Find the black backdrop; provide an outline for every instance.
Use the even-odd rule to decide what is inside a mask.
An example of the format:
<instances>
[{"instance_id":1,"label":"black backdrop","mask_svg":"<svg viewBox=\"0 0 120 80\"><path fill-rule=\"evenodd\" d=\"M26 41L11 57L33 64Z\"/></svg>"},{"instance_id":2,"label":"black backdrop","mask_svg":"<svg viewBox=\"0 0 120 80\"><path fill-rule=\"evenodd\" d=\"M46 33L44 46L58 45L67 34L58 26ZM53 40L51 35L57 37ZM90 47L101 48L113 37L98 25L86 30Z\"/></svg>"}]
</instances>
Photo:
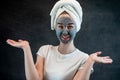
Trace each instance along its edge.
<instances>
[{"instance_id":1,"label":"black backdrop","mask_svg":"<svg viewBox=\"0 0 120 80\"><path fill-rule=\"evenodd\" d=\"M35 63L36 59L36 53L40 46L47 44L57 45L60 43L59 42L55 34L55 31L50 30L50 18L49 14L52 7L57 0L7 0L9 1L4 0L4 1L0 3L0 55L0 79L5 80L25 80L24 62L24 58L23 51L20 49L9 46L11 45L6 44L6 39L10 38L16 40L21 39L28 40L30 43L34 60ZM85 52L89 54L90 54L97 51L102 51L103 53L101 56L109 55L114 61L112 64L100 64L96 63L94 66L94 72L91 76L91 80L120 80L120 36L119 38L120 30L120 1L118 0L79 0L83 9L83 13L84 13L83 17L83 21L81 30L79 32L76 37L75 42L76 47Z\"/></svg>"}]
</instances>

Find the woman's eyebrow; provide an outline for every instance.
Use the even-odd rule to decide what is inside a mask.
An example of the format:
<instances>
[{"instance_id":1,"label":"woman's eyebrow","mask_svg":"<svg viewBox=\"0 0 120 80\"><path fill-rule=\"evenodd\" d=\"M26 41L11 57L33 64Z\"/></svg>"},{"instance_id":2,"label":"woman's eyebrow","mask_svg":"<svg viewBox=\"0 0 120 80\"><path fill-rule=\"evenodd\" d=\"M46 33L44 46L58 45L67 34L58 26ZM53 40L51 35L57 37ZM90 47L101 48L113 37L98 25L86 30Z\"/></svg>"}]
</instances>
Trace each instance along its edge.
<instances>
[{"instance_id":1,"label":"woman's eyebrow","mask_svg":"<svg viewBox=\"0 0 120 80\"><path fill-rule=\"evenodd\" d=\"M74 23L68 23L68 25L72 25Z\"/></svg>"},{"instance_id":2,"label":"woman's eyebrow","mask_svg":"<svg viewBox=\"0 0 120 80\"><path fill-rule=\"evenodd\" d=\"M62 25L64 24L62 23L56 23Z\"/></svg>"},{"instance_id":3,"label":"woman's eyebrow","mask_svg":"<svg viewBox=\"0 0 120 80\"><path fill-rule=\"evenodd\" d=\"M73 25L75 23L68 23L68 25ZM63 23L62 23L58 23L56 24L63 25Z\"/></svg>"}]
</instances>

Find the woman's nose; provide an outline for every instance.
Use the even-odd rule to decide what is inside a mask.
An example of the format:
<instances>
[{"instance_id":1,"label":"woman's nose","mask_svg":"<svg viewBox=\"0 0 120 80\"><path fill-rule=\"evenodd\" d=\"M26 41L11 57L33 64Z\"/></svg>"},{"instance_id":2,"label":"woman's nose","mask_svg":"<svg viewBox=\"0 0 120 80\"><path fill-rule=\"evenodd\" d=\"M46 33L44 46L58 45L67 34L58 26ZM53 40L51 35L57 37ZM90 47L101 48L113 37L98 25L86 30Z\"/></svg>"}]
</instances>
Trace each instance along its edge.
<instances>
[{"instance_id":1,"label":"woman's nose","mask_svg":"<svg viewBox=\"0 0 120 80\"><path fill-rule=\"evenodd\" d=\"M68 35L68 31L67 30L63 30L62 34L64 35Z\"/></svg>"}]
</instances>

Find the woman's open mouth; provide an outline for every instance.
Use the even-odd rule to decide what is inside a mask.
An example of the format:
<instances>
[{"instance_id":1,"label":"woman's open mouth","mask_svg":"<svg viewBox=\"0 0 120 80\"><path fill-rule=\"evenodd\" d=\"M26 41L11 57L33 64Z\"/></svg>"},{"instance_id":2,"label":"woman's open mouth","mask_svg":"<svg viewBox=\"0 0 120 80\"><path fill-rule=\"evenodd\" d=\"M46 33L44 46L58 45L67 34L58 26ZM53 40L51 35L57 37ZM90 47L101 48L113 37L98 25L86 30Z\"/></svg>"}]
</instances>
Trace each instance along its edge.
<instances>
[{"instance_id":1,"label":"woman's open mouth","mask_svg":"<svg viewBox=\"0 0 120 80\"><path fill-rule=\"evenodd\" d=\"M70 40L70 35L61 35L61 39L62 41L66 41Z\"/></svg>"}]
</instances>

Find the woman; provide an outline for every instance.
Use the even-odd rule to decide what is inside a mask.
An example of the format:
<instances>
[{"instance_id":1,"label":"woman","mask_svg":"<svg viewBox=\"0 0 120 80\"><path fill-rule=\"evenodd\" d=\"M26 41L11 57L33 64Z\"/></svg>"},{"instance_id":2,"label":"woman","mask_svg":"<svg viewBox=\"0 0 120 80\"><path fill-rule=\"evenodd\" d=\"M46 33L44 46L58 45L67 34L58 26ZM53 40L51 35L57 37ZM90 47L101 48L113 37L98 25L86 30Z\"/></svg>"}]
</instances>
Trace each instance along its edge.
<instances>
[{"instance_id":1,"label":"woman","mask_svg":"<svg viewBox=\"0 0 120 80\"><path fill-rule=\"evenodd\" d=\"M34 64L29 43L28 41L22 40L15 41L10 39L6 40L8 41L6 42L12 46L17 47L23 49L24 53L25 61L25 72L27 80L68 80L89 80L90 74L93 66L95 62L104 63L112 63L112 59L108 56L102 57L97 56L101 54L101 52L91 53L93 54L89 55L81 51L74 46L74 39L77 33L80 29L80 27L82 20L82 10L80 4L75 0L61 0L56 3L51 11L50 16L51 14L51 27L53 31L55 28L56 34L57 36L60 42L61 43L57 46L49 45L43 45L39 50L37 53L37 60L35 66Z\"/></svg>"}]
</instances>

